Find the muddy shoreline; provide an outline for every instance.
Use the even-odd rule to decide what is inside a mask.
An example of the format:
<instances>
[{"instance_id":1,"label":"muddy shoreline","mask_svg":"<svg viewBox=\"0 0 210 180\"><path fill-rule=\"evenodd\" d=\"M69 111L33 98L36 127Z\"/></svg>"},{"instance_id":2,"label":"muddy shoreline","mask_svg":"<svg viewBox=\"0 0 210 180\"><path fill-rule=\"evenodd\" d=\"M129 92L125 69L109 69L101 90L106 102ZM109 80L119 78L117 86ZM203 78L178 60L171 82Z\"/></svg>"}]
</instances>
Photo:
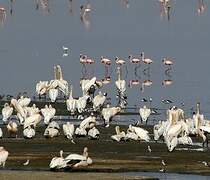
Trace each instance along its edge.
<instances>
[{"instance_id":1,"label":"muddy shoreline","mask_svg":"<svg viewBox=\"0 0 210 180\"><path fill-rule=\"evenodd\" d=\"M47 139L43 137L44 129L46 127L38 127L36 130L37 133L35 139L30 140L28 139L24 139L22 135L22 130L20 130L17 138L10 138L5 128L1 126L3 130L4 136L0 141L0 145L5 147L9 152L10 154L4 170L27 171L45 171L49 172L49 163L54 156L59 156L59 152L62 148L64 152L64 157L70 153L81 153L86 145L89 149L89 155L93 160L93 165L84 168L68 170L71 172L78 173L90 173L94 172L103 173L136 172L158 172L162 168L161 161L163 158L167 164L166 168L166 172L180 173L189 174L210 175L210 167L202 165L201 161L210 161L209 157L210 153L209 149L205 148L201 151L196 151L196 149L203 149L199 145L189 146L180 146L176 149L185 148L189 148L189 150L176 150L173 152L169 153L165 144L161 142L155 142L153 141L149 143L145 142L125 141L127 142L113 142L110 138L111 135L115 133L114 126L113 124L110 128L105 128L100 125L98 128L101 134L99 140L90 140L86 137L82 138L75 138L76 144L72 144L69 140L65 138L62 132L58 137L51 139ZM152 126L144 126L149 131L152 139ZM28 166L24 166L23 164L27 159L31 160ZM201 142L201 140L197 138L193 138L193 142ZM149 144L153 152L149 153L147 150ZM128 126L120 126L122 130L126 130Z\"/></svg>"}]
</instances>

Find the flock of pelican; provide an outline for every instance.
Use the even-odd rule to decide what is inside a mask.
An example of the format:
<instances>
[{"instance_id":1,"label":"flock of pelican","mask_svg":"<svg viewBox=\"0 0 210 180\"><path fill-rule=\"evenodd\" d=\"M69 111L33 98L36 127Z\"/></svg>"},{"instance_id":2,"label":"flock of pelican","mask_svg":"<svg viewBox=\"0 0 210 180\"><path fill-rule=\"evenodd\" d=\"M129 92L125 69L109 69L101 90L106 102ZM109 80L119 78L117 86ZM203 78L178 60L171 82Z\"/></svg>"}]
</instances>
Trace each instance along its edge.
<instances>
[{"instance_id":1,"label":"flock of pelican","mask_svg":"<svg viewBox=\"0 0 210 180\"><path fill-rule=\"evenodd\" d=\"M56 65L54 68L54 79L49 81L39 81L36 86L36 91L38 95L48 94L52 102L55 102L59 91L60 92L69 97L66 101L66 108L71 116L77 116L81 121L77 128L73 123L69 122L62 124L63 135L75 145L75 138L88 136L91 139L99 139L100 135L97 125L99 124L98 119L103 119L105 127L108 128L113 117L123 111L124 104L122 103L112 107L106 103L107 93L103 93L99 89L103 87L104 84L95 77L88 79L82 79L80 82L82 93L81 97L77 98L73 98L73 86L71 85L69 90L67 81L63 79L62 71L60 66ZM11 136L14 135L17 137L17 133L21 125L23 128L23 136L28 139L33 139L36 135L36 127L42 123L46 125L43 135L47 138L52 138L60 135L61 130L60 123L54 120L56 113L56 109L51 104L47 105L40 109L34 104L31 105L31 98L22 96L18 99L12 98L10 103L5 103L2 112L2 120ZM170 109L167 112L166 120L160 121L154 125L154 140L156 141L163 137L167 147L170 152L174 150L178 144L183 144L194 145L191 136L195 135L201 137L203 141L203 145L208 142L208 138L207 134L210 133L210 121L204 119L204 115L200 114L200 105L197 103L197 109L192 118L186 118L183 110L174 106ZM92 164L92 159L88 157L88 150L85 146L83 155L73 154L68 155L65 159L63 156L63 151L60 152L60 157L53 158L50 164L50 168L54 169L85 166ZM115 141L127 141L129 140L151 142L152 138L148 131L138 125L141 123L134 124L136 125L130 124L126 132L120 130L119 126L115 127L116 134L113 134L110 138ZM118 78L115 83L115 84L120 96L125 96L126 86L125 80L123 80L121 76L120 67L118 67ZM151 109L144 105L143 107L139 108L139 113L141 121L146 123L152 112ZM0 149L0 164L4 166L9 153L2 147ZM172 66L172 62L164 58L163 63L168 66ZM3 137L2 129L0 127L0 137ZM99 94L95 94L97 90ZM151 149L148 145L148 150Z\"/></svg>"}]
</instances>

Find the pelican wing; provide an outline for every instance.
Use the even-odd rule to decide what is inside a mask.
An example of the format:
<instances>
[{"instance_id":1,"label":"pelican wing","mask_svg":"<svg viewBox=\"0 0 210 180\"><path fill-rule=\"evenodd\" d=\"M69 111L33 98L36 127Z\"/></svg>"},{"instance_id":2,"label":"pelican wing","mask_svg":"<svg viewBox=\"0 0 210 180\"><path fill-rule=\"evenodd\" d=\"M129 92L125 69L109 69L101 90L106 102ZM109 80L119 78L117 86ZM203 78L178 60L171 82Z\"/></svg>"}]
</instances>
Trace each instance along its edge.
<instances>
[{"instance_id":1,"label":"pelican wing","mask_svg":"<svg viewBox=\"0 0 210 180\"><path fill-rule=\"evenodd\" d=\"M49 97L51 101L51 102L55 102L58 95L58 89L50 89L49 92Z\"/></svg>"},{"instance_id":2,"label":"pelican wing","mask_svg":"<svg viewBox=\"0 0 210 180\"><path fill-rule=\"evenodd\" d=\"M210 133L210 127L208 126L200 126L200 130Z\"/></svg>"}]
</instances>

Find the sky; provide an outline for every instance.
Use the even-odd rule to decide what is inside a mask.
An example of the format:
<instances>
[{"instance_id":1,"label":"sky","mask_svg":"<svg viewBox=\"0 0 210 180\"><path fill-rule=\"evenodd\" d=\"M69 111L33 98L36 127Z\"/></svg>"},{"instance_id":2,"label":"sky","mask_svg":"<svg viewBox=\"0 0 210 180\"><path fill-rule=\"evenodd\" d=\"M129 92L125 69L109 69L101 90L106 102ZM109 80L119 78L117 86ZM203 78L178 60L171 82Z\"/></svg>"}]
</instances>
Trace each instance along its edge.
<instances>
[{"instance_id":1,"label":"sky","mask_svg":"<svg viewBox=\"0 0 210 180\"><path fill-rule=\"evenodd\" d=\"M36 11L36 0L15 0L13 4L8 1L0 0L0 6L5 7L7 14L6 19L0 27L0 93L16 95L20 92L26 91L31 95L35 94L35 85L40 80L49 80L53 79L53 66L57 64L61 65L65 79L74 86L73 96L80 96L79 81L81 77L81 71L82 67L79 61L79 54L83 53L96 60L96 62L93 66L95 74L98 79L102 79L104 75L104 68L100 61L100 57L104 56L114 60L117 55L127 61L127 67L128 71L127 75L124 67L123 76L128 81L135 78L133 65L128 62L128 57L130 53L138 57L143 50L146 57L150 58L154 61L151 67L150 79L154 83L149 87L145 87L145 91L141 93L140 86L129 88L127 90L129 105L139 104L142 97L153 97L154 103L158 104L162 99L169 98L179 104L182 102L190 106L194 105L197 101L201 101L201 107L207 111L210 109L210 80L209 76L210 72L210 20L210 2L204 0L206 10L199 16L197 10L199 0L172 0L171 6L170 21L165 17L160 18L160 9L158 0L130 0L129 8L126 7L123 0L89 0L91 5L90 20L90 26L88 30L80 20L80 6L88 2L84 0L73 0L71 5L68 0L49 0L49 12L44 11L41 7ZM173 59L174 63L170 79L173 79L173 85L165 87L161 85L162 80L170 78L164 74L165 68L161 62L164 57L169 57ZM115 72L116 68L113 62L112 69L112 83L104 87L101 91L105 91L114 99L116 93L116 89L114 83L117 77ZM141 82L149 78L142 73L146 65L141 65L139 72ZM69 57L63 57L62 45L70 48ZM12 16L10 13L11 6L13 11ZM70 4L72 7L72 12L70 12Z\"/></svg>"}]
</instances>

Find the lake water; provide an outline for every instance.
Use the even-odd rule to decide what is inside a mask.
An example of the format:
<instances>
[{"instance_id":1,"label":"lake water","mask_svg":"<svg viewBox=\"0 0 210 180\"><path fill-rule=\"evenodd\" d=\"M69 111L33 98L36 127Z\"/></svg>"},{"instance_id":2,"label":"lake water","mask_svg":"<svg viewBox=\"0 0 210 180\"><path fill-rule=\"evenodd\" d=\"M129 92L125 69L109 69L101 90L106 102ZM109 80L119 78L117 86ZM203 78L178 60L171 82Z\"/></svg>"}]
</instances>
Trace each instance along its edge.
<instances>
[{"instance_id":1,"label":"lake water","mask_svg":"<svg viewBox=\"0 0 210 180\"><path fill-rule=\"evenodd\" d=\"M16 95L20 92L27 91L29 95L35 94L35 85L38 80L49 80L53 78L53 65L60 64L63 70L64 78L74 85L74 96L78 96L82 93L79 89L79 80L81 76L81 65L79 62L79 54L83 53L95 59L96 63L92 66L97 77L102 80L104 73L104 68L100 61L100 56L106 56L114 61L115 55L128 60L128 54L139 55L141 51L145 51L145 57L151 58L154 62L151 66L150 77L142 72L146 66L142 64L138 72L141 83L149 78L154 83L149 87L145 87L144 92L141 91L140 86L134 87L127 87L128 100L129 106L138 105L143 104L140 100L144 97L153 97L153 107L167 108L169 106L160 103L161 99L172 99L179 107L181 102L185 102L185 107L189 110L197 101L201 101L201 108L205 115L210 118L209 109L210 111L210 80L208 77L210 73L210 38L209 34L210 30L210 1L204 0L205 10L202 14L198 15L197 9L199 0L191 0L187 1L177 0L171 0L171 7L170 20L168 21L166 17L160 17L160 6L158 0L135 0L129 1L129 8L125 4L126 0L89 0L92 10L90 13L90 24L88 29L80 19L80 6L87 3L87 1L81 0L72 0L71 4L69 0L49 0L49 8L42 8L40 1L37 7L36 2L40 0L28 0L14 1L11 5L10 1L0 0L0 6L5 7L7 15L5 20L0 28L0 81L1 85L0 94L11 94ZM112 65L112 83L104 87L101 91L107 91L112 100L113 104L116 104L115 96L116 92L114 82L117 79L115 71L117 66ZM161 62L164 57L172 57L174 64L170 77L165 74L165 68ZM134 69L133 65L127 63L128 74L124 68L123 76L128 81L135 78ZM70 48L69 56L63 57L62 45ZM163 86L162 81L167 79L173 80L173 84L169 86Z\"/></svg>"},{"instance_id":2,"label":"lake water","mask_svg":"<svg viewBox=\"0 0 210 180\"><path fill-rule=\"evenodd\" d=\"M210 179L210 176L206 176L194 175L185 174L169 173L164 173L142 172L131 172L129 173L125 173L126 175L137 176L146 176L159 178L161 180L198 180L196 179L202 180L206 180Z\"/></svg>"}]
</instances>

